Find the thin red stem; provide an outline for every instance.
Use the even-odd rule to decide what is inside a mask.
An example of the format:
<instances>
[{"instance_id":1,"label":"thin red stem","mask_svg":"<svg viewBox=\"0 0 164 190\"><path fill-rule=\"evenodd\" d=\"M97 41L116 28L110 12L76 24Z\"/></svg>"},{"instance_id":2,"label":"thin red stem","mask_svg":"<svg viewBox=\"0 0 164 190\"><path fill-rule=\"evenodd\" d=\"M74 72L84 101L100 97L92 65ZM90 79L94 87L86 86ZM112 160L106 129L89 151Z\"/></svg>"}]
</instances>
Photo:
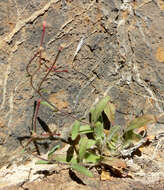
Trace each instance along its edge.
<instances>
[{"instance_id":1,"label":"thin red stem","mask_svg":"<svg viewBox=\"0 0 164 190\"><path fill-rule=\"evenodd\" d=\"M42 34L41 38L40 47L42 47L45 34L46 23L47 22L43 21L43 25Z\"/></svg>"},{"instance_id":2,"label":"thin red stem","mask_svg":"<svg viewBox=\"0 0 164 190\"><path fill-rule=\"evenodd\" d=\"M53 66L52 70L55 72L68 72L68 70L67 69L61 70L56 70L59 69L62 67L56 68L56 66ZM47 71L48 71L52 68L49 67L47 67Z\"/></svg>"},{"instance_id":3,"label":"thin red stem","mask_svg":"<svg viewBox=\"0 0 164 190\"><path fill-rule=\"evenodd\" d=\"M46 79L49 74L53 69L60 54L62 50L62 49L60 46L59 49L55 59L53 63L46 74L45 75L42 80L38 86L38 90L36 91L40 92L41 87L43 83Z\"/></svg>"}]
</instances>

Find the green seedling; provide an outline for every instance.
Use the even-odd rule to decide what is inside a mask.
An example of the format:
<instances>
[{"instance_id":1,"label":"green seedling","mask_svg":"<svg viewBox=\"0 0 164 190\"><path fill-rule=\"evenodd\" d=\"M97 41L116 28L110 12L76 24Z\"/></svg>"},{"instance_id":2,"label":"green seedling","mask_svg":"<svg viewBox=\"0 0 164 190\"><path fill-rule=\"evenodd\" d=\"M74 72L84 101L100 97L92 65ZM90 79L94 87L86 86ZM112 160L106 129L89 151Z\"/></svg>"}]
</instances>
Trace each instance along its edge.
<instances>
[{"instance_id":1,"label":"green seedling","mask_svg":"<svg viewBox=\"0 0 164 190\"><path fill-rule=\"evenodd\" d=\"M98 166L104 168L105 166L112 167L119 170L120 173L120 168L125 168L126 165L122 158L121 152L129 147L134 145L138 141L142 139L143 137L135 131L137 129L146 125L150 123L154 123L156 118L152 115L144 115L140 117L136 118L128 123L127 126L123 126L125 130L122 134L121 130L121 126L115 125L115 106L109 101L110 97L107 96L101 100L90 110L91 120L90 125L82 125L79 121L75 121L72 126L72 130L70 136L71 137L68 143L70 145L66 155L54 155L52 160L48 161L56 161L70 165L71 168L87 176L91 177L94 175L87 168L87 166ZM103 117L103 113L105 113L111 125L107 131L105 128Z\"/></svg>"}]
</instances>

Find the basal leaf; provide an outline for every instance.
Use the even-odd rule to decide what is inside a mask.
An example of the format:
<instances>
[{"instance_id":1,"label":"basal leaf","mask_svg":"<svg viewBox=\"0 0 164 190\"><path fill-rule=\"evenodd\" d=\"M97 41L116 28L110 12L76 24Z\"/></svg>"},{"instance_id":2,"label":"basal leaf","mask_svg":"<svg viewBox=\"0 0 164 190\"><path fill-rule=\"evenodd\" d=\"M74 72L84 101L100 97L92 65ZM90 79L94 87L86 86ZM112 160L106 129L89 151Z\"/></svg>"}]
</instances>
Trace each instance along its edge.
<instances>
[{"instance_id":1,"label":"basal leaf","mask_svg":"<svg viewBox=\"0 0 164 190\"><path fill-rule=\"evenodd\" d=\"M92 172L83 166L82 166L78 164L72 164L72 169L77 171L84 175L88 176L89 177L93 177L93 176Z\"/></svg>"},{"instance_id":2,"label":"basal leaf","mask_svg":"<svg viewBox=\"0 0 164 190\"><path fill-rule=\"evenodd\" d=\"M71 161L71 164L77 164L78 162L76 157L73 157Z\"/></svg>"},{"instance_id":3,"label":"basal leaf","mask_svg":"<svg viewBox=\"0 0 164 190\"><path fill-rule=\"evenodd\" d=\"M58 149L60 148L60 145L56 145L49 151L48 156L48 158Z\"/></svg>"},{"instance_id":4,"label":"basal leaf","mask_svg":"<svg viewBox=\"0 0 164 190\"><path fill-rule=\"evenodd\" d=\"M96 155L97 154L89 153L91 152L86 152L85 157L85 162L88 163L96 163L100 161L101 157Z\"/></svg>"},{"instance_id":5,"label":"basal leaf","mask_svg":"<svg viewBox=\"0 0 164 190\"><path fill-rule=\"evenodd\" d=\"M87 149L89 149L95 146L96 142L95 140L89 139L88 138Z\"/></svg>"},{"instance_id":6,"label":"basal leaf","mask_svg":"<svg viewBox=\"0 0 164 190\"><path fill-rule=\"evenodd\" d=\"M97 121L98 121L99 118L107 104L110 99L110 98L111 97L107 96L105 97L98 102L93 108L92 107L90 111L91 115L91 122L94 123Z\"/></svg>"},{"instance_id":7,"label":"basal leaf","mask_svg":"<svg viewBox=\"0 0 164 190\"><path fill-rule=\"evenodd\" d=\"M54 106L53 108L49 103L45 101L42 101L39 103L48 107L53 110L54 110Z\"/></svg>"},{"instance_id":8,"label":"basal leaf","mask_svg":"<svg viewBox=\"0 0 164 190\"><path fill-rule=\"evenodd\" d=\"M84 134L92 133L93 132L93 128L92 130L91 127L88 125L81 125L79 131L79 133Z\"/></svg>"},{"instance_id":9,"label":"basal leaf","mask_svg":"<svg viewBox=\"0 0 164 190\"><path fill-rule=\"evenodd\" d=\"M40 160L38 161L34 164L51 164L51 162L49 161L44 160Z\"/></svg>"},{"instance_id":10,"label":"basal leaf","mask_svg":"<svg viewBox=\"0 0 164 190\"><path fill-rule=\"evenodd\" d=\"M79 144L80 144L79 147L79 154L78 157L79 155L79 160L82 161L85 155L87 148L88 140L89 139L85 136L81 138Z\"/></svg>"},{"instance_id":11,"label":"basal leaf","mask_svg":"<svg viewBox=\"0 0 164 190\"><path fill-rule=\"evenodd\" d=\"M135 130L134 129L142 127L151 123L155 123L156 121L155 117L152 115L144 115L142 116L137 118L131 121L128 125L126 129L126 132L131 130Z\"/></svg>"},{"instance_id":12,"label":"basal leaf","mask_svg":"<svg viewBox=\"0 0 164 190\"><path fill-rule=\"evenodd\" d=\"M79 133L80 123L79 121L75 121L72 127L72 137L71 135L72 140L75 140L77 137Z\"/></svg>"},{"instance_id":13,"label":"basal leaf","mask_svg":"<svg viewBox=\"0 0 164 190\"><path fill-rule=\"evenodd\" d=\"M119 132L121 128L120 126L112 126L110 129L108 139L109 143L111 140L118 139L119 133Z\"/></svg>"},{"instance_id":14,"label":"basal leaf","mask_svg":"<svg viewBox=\"0 0 164 190\"><path fill-rule=\"evenodd\" d=\"M106 145L108 146L104 148L103 152L105 156L116 157L120 155L120 153L117 147L113 145L110 143Z\"/></svg>"},{"instance_id":15,"label":"basal leaf","mask_svg":"<svg viewBox=\"0 0 164 190\"><path fill-rule=\"evenodd\" d=\"M141 140L142 138L143 137L139 134L136 134L135 132L131 130L131 131L126 132L123 137L124 137L124 140L123 147L126 148L132 144L132 145Z\"/></svg>"},{"instance_id":16,"label":"basal leaf","mask_svg":"<svg viewBox=\"0 0 164 190\"><path fill-rule=\"evenodd\" d=\"M110 104L109 100L104 110L105 113L109 120L112 124L113 125L114 125L115 115L116 110L115 105L111 103Z\"/></svg>"},{"instance_id":17,"label":"basal leaf","mask_svg":"<svg viewBox=\"0 0 164 190\"><path fill-rule=\"evenodd\" d=\"M116 143L111 141L109 142L107 142L108 148L112 150L116 150L117 146L116 148Z\"/></svg>"},{"instance_id":18,"label":"basal leaf","mask_svg":"<svg viewBox=\"0 0 164 190\"><path fill-rule=\"evenodd\" d=\"M60 154L56 155L55 156L53 159L54 160L58 161L58 162L70 164L73 163L77 163L77 158L73 157L70 161L67 160L67 156L63 154L59 155Z\"/></svg>"},{"instance_id":19,"label":"basal leaf","mask_svg":"<svg viewBox=\"0 0 164 190\"><path fill-rule=\"evenodd\" d=\"M53 158L53 160L55 160L62 163L68 163L67 160L66 155L61 154L61 156L59 153L57 156L56 154Z\"/></svg>"},{"instance_id":20,"label":"basal leaf","mask_svg":"<svg viewBox=\"0 0 164 190\"><path fill-rule=\"evenodd\" d=\"M104 131L103 124L102 123L98 121L99 122L96 122L94 129L94 133L96 141L98 139L103 139L104 137Z\"/></svg>"},{"instance_id":21,"label":"basal leaf","mask_svg":"<svg viewBox=\"0 0 164 190\"><path fill-rule=\"evenodd\" d=\"M49 93L51 91L47 89L41 89L40 92L45 93Z\"/></svg>"}]
</instances>

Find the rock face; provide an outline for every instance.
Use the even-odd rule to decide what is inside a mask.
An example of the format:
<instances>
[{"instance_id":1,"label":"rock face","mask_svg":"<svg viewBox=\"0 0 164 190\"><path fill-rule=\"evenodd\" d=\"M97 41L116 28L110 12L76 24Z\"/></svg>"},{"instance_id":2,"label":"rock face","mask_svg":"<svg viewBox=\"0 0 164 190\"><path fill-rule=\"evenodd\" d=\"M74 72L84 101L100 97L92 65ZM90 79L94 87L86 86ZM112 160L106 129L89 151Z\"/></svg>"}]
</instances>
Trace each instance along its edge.
<instances>
[{"instance_id":1,"label":"rock face","mask_svg":"<svg viewBox=\"0 0 164 190\"><path fill-rule=\"evenodd\" d=\"M142 1L136 0L58 0L37 0L33 1L17 0L12 1L7 0L0 2L0 106L0 153L1 167L6 164L10 164L19 160L21 147L18 137L29 135L29 127L31 130L34 107L34 102L40 98L34 89L30 86L30 77L27 75L26 68L33 55L39 50L42 32L42 22L46 20L46 30L41 58L41 69L37 72L33 78L34 87L38 87L48 70L45 66L53 62L60 46L64 47L57 61L57 70L62 71L67 68L68 72L51 72L47 79L42 85L42 89L41 93L53 104L60 110L62 110L72 116L55 113L46 106L41 105L38 115L40 119L48 125L54 123L58 128L69 127L76 117L79 118L86 117L89 109L98 99L107 94L111 97L112 102L117 105L116 123L124 126L127 120L145 113L150 113L158 115L163 112L164 81L163 77L164 71L164 41L163 37L164 31L164 2L161 0L146 0ZM32 62L29 67L31 74L40 65L36 57ZM41 151L46 152L50 145L50 141L40 145ZM42 130L37 120L37 131L39 134ZM162 122L162 116L158 119Z\"/></svg>"}]
</instances>

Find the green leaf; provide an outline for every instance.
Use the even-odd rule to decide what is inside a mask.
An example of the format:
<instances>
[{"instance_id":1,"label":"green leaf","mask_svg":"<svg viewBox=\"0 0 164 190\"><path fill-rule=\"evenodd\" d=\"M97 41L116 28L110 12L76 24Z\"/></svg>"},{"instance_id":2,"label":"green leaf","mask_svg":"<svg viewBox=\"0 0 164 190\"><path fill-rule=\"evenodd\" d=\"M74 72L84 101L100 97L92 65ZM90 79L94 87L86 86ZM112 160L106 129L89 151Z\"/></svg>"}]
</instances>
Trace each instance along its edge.
<instances>
[{"instance_id":1,"label":"green leaf","mask_svg":"<svg viewBox=\"0 0 164 190\"><path fill-rule=\"evenodd\" d=\"M74 156L69 162L67 156L68 155L61 154L63 155L54 155L56 156L52 159L55 160L61 163L65 163L69 164L73 163L77 163L77 160Z\"/></svg>"},{"instance_id":2,"label":"green leaf","mask_svg":"<svg viewBox=\"0 0 164 190\"><path fill-rule=\"evenodd\" d=\"M105 156L114 157L120 156L120 152L118 148L116 146L112 148L111 147L111 143L108 147L108 144L107 147L104 148L103 152ZM121 145L121 147L122 147L122 146Z\"/></svg>"},{"instance_id":3,"label":"green leaf","mask_svg":"<svg viewBox=\"0 0 164 190\"><path fill-rule=\"evenodd\" d=\"M82 161L85 155L87 147L88 142L88 138L85 136L81 138L79 144L79 155L78 156L80 161Z\"/></svg>"},{"instance_id":4,"label":"green leaf","mask_svg":"<svg viewBox=\"0 0 164 190\"><path fill-rule=\"evenodd\" d=\"M94 123L97 121L98 121L98 120L107 104L110 99L110 98L111 97L108 96L104 97L104 98L99 101L101 102L99 102L94 106L96 107L91 108L90 112L91 114L91 122Z\"/></svg>"},{"instance_id":5,"label":"green leaf","mask_svg":"<svg viewBox=\"0 0 164 190\"><path fill-rule=\"evenodd\" d=\"M55 155L55 157L53 157L53 160L55 160L62 163L68 163L66 156L67 155L62 155L64 154L60 155Z\"/></svg>"},{"instance_id":6,"label":"green leaf","mask_svg":"<svg viewBox=\"0 0 164 190\"><path fill-rule=\"evenodd\" d=\"M121 127L119 126L114 126L110 128L108 139L109 142L112 140L118 139L119 134Z\"/></svg>"},{"instance_id":7,"label":"green leaf","mask_svg":"<svg viewBox=\"0 0 164 190\"><path fill-rule=\"evenodd\" d=\"M108 148L112 150L116 150L117 146L116 148L116 143L111 141L109 142L107 142Z\"/></svg>"},{"instance_id":8,"label":"green leaf","mask_svg":"<svg viewBox=\"0 0 164 190\"><path fill-rule=\"evenodd\" d=\"M99 122L96 122L94 129L94 133L96 141L98 139L100 139L104 138L104 131L103 124L102 123L98 121Z\"/></svg>"},{"instance_id":9,"label":"green leaf","mask_svg":"<svg viewBox=\"0 0 164 190\"><path fill-rule=\"evenodd\" d=\"M49 104L49 103L45 101L42 101L39 103L48 107L53 110L54 110L54 107Z\"/></svg>"},{"instance_id":10,"label":"green leaf","mask_svg":"<svg viewBox=\"0 0 164 190\"><path fill-rule=\"evenodd\" d=\"M104 110L105 113L109 120L112 124L113 125L114 125L115 115L116 110L115 105L109 102L108 102Z\"/></svg>"},{"instance_id":11,"label":"green leaf","mask_svg":"<svg viewBox=\"0 0 164 190\"><path fill-rule=\"evenodd\" d=\"M156 121L155 117L152 115L144 115L142 116L137 118L131 121L128 125L123 135L124 140L123 145L124 148L126 148L131 145L132 145L142 139L142 136L140 134L136 134L134 131L134 129L140 128L151 123L155 123Z\"/></svg>"},{"instance_id":12,"label":"green leaf","mask_svg":"<svg viewBox=\"0 0 164 190\"><path fill-rule=\"evenodd\" d=\"M139 134L136 134L135 132L131 130L131 131L126 132L123 137L124 137L123 147L126 148L130 146L131 145L132 145L137 142L141 140L142 138L143 137Z\"/></svg>"},{"instance_id":13,"label":"green leaf","mask_svg":"<svg viewBox=\"0 0 164 190\"><path fill-rule=\"evenodd\" d=\"M84 134L93 133L93 129L90 129L92 128L88 125L81 125L79 131L80 134Z\"/></svg>"},{"instance_id":14,"label":"green leaf","mask_svg":"<svg viewBox=\"0 0 164 190\"><path fill-rule=\"evenodd\" d=\"M51 91L47 89L41 89L40 92L45 93L49 93Z\"/></svg>"},{"instance_id":15,"label":"green leaf","mask_svg":"<svg viewBox=\"0 0 164 190\"><path fill-rule=\"evenodd\" d=\"M73 157L75 158L72 158L71 163L73 164L77 164L78 163L77 158Z\"/></svg>"},{"instance_id":16,"label":"green leaf","mask_svg":"<svg viewBox=\"0 0 164 190\"><path fill-rule=\"evenodd\" d=\"M72 164L72 169L77 171L84 175L89 177L93 177L93 175L91 171L84 167L78 164Z\"/></svg>"},{"instance_id":17,"label":"green leaf","mask_svg":"<svg viewBox=\"0 0 164 190\"><path fill-rule=\"evenodd\" d=\"M97 154L89 153L91 152L86 152L85 157L85 162L88 163L98 163L100 161L101 157L96 155Z\"/></svg>"},{"instance_id":18,"label":"green leaf","mask_svg":"<svg viewBox=\"0 0 164 190\"><path fill-rule=\"evenodd\" d=\"M89 139L88 138L87 149L89 149L95 146L96 142L95 140Z\"/></svg>"},{"instance_id":19,"label":"green leaf","mask_svg":"<svg viewBox=\"0 0 164 190\"><path fill-rule=\"evenodd\" d=\"M75 121L72 127L72 137L71 135L72 140L75 140L77 137L79 133L80 123L79 121Z\"/></svg>"},{"instance_id":20,"label":"green leaf","mask_svg":"<svg viewBox=\"0 0 164 190\"><path fill-rule=\"evenodd\" d=\"M40 160L35 163L36 164L51 164L51 162L50 161Z\"/></svg>"},{"instance_id":21,"label":"green leaf","mask_svg":"<svg viewBox=\"0 0 164 190\"><path fill-rule=\"evenodd\" d=\"M48 156L48 158L58 149L60 148L60 145L56 145L49 151Z\"/></svg>"},{"instance_id":22,"label":"green leaf","mask_svg":"<svg viewBox=\"0 0 164 190\"><path fill-rule=\"evenodd\" d=\"M115 156L119 154L118 149L118 148L122 143L122 134L121 136L120 131L121 127L119 126L112 126L109 132L109 134L107 138L107 147L106 151L108 155L109 154L111 156Z\"/></svg>"},{"instance_id":23,"label":"green leaf","mask_svg":"<svg viewBox=\"0 0 164 190\"><path fill-rule=\"evenodd\" d=\"M155 123L156 121L155 117L152 115L144 115L142 116L137 118L131 121L128 125L126 129L126 132L129 131L133 130L137 128L139 128L151 123Z\"/></svg>"}]
</instances>

